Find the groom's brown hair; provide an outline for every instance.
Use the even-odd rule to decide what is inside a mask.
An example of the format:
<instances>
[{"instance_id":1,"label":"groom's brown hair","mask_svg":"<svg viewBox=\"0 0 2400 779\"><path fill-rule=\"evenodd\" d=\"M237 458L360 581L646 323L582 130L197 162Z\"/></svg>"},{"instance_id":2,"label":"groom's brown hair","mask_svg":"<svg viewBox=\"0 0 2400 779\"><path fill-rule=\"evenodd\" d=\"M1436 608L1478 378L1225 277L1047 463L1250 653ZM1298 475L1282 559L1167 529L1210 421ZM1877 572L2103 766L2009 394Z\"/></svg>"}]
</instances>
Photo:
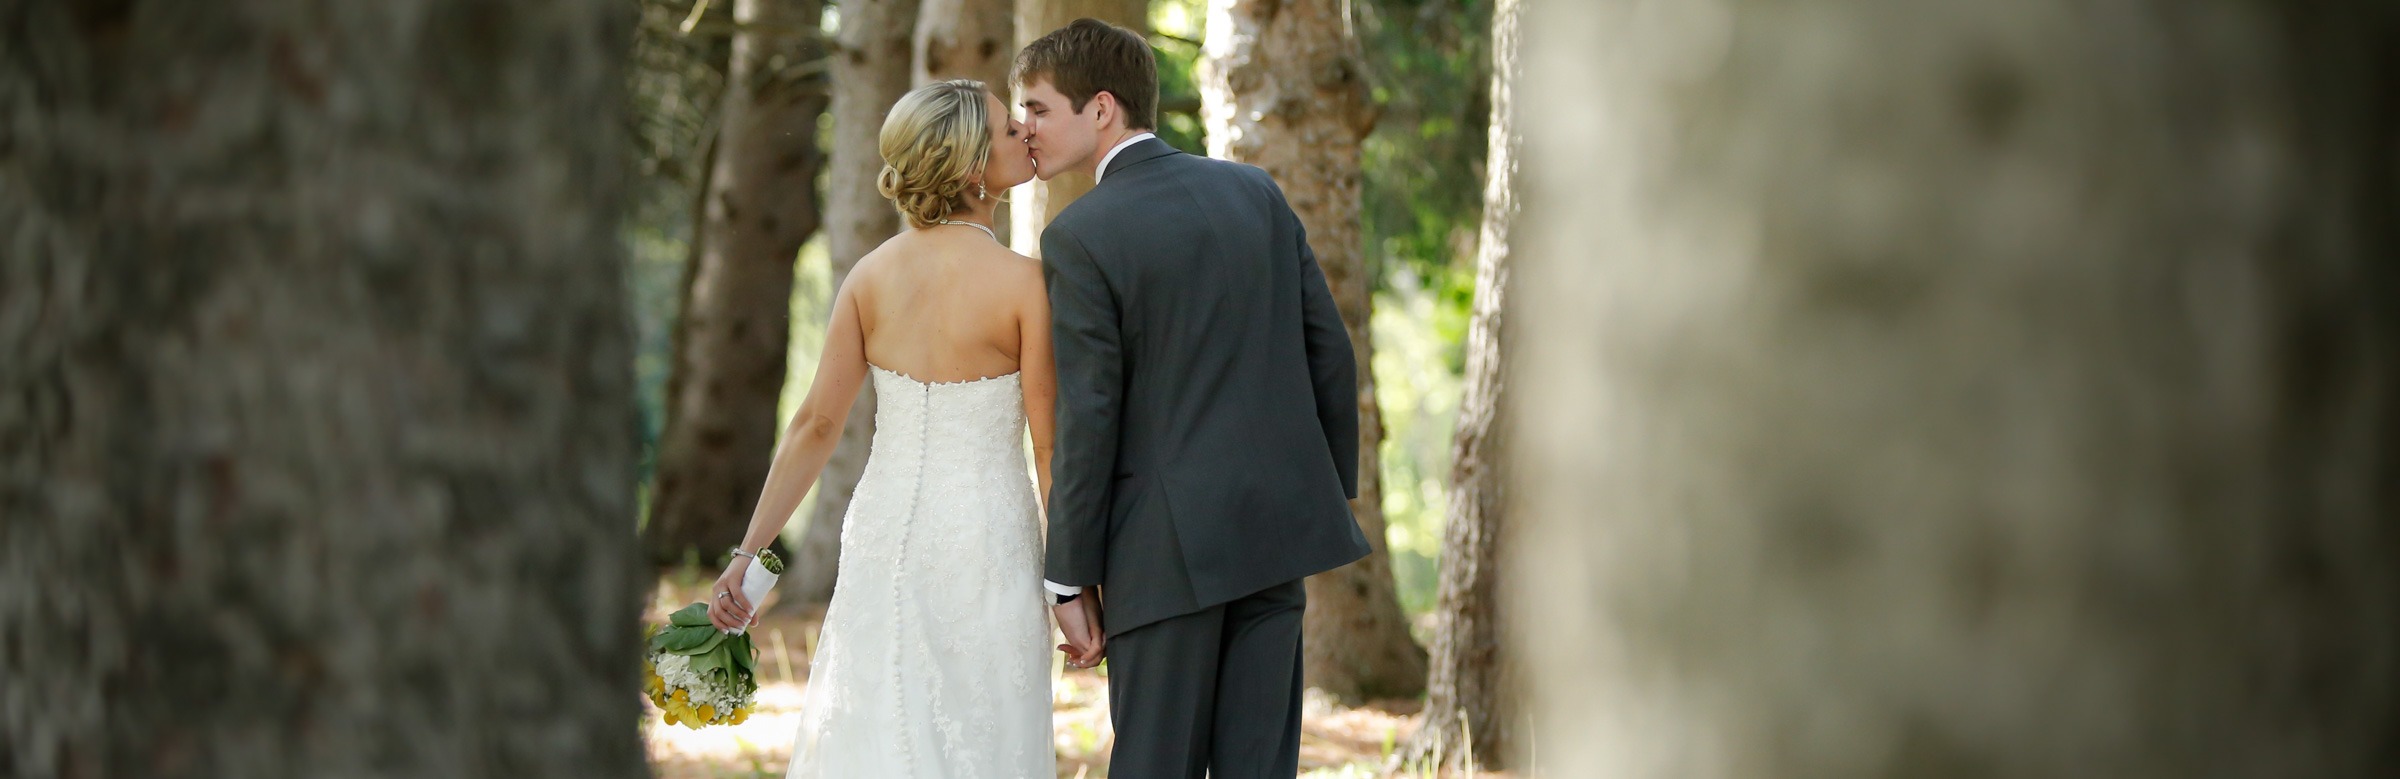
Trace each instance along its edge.
<instances>
[{"instance_id":1,"label":"groom's brown hair","mask_svg":"<svg viewBox=\"0 0 2400 779\"><path fill-rule=\"evenodd\" d=\"M1017 53L1012 79L1021 86L1043 77L1071 102L1070 110L1079 114L1093 97L1105 90L1123 110L1128 130L1155 130L1158 87L1156 64L1151 47L1139 33L1095 19L1081 18L1036 40Z\"/></svg>"}]
</instances>

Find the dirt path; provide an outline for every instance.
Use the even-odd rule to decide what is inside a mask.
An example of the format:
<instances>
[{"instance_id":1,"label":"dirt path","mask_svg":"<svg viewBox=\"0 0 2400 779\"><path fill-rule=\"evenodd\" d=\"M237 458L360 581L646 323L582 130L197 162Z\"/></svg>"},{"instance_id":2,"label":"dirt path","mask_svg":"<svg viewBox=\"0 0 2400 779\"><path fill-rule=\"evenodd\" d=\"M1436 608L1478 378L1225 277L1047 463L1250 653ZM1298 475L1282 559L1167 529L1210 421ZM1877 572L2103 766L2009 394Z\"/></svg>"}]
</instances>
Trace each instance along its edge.
<instances>
[{"instance_id":1,"label":"dirt path","mask_svg":"<svg viewBox=\"0 0 2400 779\"><path fill-rule=\"evenodd\" d=\"M780 613L772 608L755 633L763 656L759 665L763 677L756 710L743 724L694 730L665 724L658 711L645 705L644 735L654 772L662 779L771 779L783 775L797 728L809 657L822 613ZM1415 726L1416 702L1394 702L1347 709L1313 694L1306 704L1301 758L1304 778L1376 777L1389 749L1407 737ZM1104 669L1089 671L1064 668L1054 665L1054 744L1058 752L1060 779L1108 777L1105 755L1113 737L1108 723ZM700 587L661 585L657 606L646 619L662 620L667 606L690 602ZM1507 779L1505 774L1481 773L1484 778Z\"/></svg>"}]
</instances>

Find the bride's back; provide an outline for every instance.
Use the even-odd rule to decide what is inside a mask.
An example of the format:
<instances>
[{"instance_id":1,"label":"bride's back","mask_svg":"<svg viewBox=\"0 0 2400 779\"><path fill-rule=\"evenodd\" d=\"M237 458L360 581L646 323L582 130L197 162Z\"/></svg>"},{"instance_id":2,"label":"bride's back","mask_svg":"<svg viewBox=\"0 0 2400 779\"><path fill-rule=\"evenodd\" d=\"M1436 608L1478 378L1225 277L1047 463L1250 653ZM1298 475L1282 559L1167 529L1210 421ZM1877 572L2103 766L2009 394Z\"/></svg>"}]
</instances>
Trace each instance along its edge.
<instances>
[{"instance_id":1,"label":"bride's back","mask_svg":"<svg viewBox=\"0 0 2400 779\"><path fill-rule=\"evenodd\" d=\"M861 259L850 282L857 300L865 358L870 364L922 382L943 383L998 377L1019 371L1023 353L1024 323L1035 297L1045 294L1038 262L1012 252L972 226L948 225L903 232Z\"/></svg>"}]
</instances>

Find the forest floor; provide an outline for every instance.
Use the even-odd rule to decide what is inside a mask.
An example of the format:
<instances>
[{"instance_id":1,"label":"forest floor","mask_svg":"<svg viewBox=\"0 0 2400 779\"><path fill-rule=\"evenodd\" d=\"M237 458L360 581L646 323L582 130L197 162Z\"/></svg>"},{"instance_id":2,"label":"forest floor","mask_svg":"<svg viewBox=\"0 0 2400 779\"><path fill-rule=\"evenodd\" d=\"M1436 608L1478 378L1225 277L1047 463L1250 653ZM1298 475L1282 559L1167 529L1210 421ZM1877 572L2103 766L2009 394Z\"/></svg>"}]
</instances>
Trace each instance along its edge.
<instances>
[{"instance_id":1,"label":"forest floor","mask_svg":"<svg viewBox=\"0 0 2400 779\"><path fill-rule=\"evenodd\" d=\"M770 779L783 776L798 726L808 666L823 611L780 607L772 603L754 634L760 652L761 684L754 713L742 724L693 729L665 724L661 712L645 703L643 732L653 773L661 779ZM1380 776L1389 751L1406 740L1416 727L1419 701L1380 701L1356 708L1342 706L1311 690L1305 703L1301 763L1303 779L1347 779ZM1081 670L1054 663L1053 742L1058 755L1059 779L1098 779L1109 776L1105 758L1112 741L1105 684L1105 669ZM661 583L643 620L658 623L675 607L698 600L706 582ZM1475 776L1508 779L1508 774L1485 771Z\"/></svg>"}]
</instances>

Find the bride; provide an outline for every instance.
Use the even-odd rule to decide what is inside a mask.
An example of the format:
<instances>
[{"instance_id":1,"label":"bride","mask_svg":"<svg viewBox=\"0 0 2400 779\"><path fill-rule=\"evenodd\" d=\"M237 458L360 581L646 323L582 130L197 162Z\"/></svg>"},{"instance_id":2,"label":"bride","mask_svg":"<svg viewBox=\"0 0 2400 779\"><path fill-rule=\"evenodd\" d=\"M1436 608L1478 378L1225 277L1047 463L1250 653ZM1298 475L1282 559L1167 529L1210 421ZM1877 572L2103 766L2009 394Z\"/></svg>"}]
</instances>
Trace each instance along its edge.
<instances>
[{"instance_id":1,"label":"bride","mask_svg":"<svg viewBox=\"0 0 2400 779\"><path fill-rule=\"evenodd\" d=\"M1051 734L1048 638L1036 496L1048 493L1055 385L1047 298L1039 264L1004 247L990 225L999 194L1034 175L1023 127L979 81L955 80L919 87L894 105L877 139L885 166L877 185L911 227L862 258L838 291L817 374L775 452L757 508L726 572L715 584L710 616L719 629L743 627L756 620L740 589L748 558L776 537L829 458L861 383L871 381L877 396L876 428L867 465L842 526L838 577L812 668L789 777L974 777L1046 779L1056 776ZM1040 490L1028 481L1022 440L1029 426ZM1069 658L1080 666L1098 662L1097 651Z\"/></svg>"}]
</instances>

